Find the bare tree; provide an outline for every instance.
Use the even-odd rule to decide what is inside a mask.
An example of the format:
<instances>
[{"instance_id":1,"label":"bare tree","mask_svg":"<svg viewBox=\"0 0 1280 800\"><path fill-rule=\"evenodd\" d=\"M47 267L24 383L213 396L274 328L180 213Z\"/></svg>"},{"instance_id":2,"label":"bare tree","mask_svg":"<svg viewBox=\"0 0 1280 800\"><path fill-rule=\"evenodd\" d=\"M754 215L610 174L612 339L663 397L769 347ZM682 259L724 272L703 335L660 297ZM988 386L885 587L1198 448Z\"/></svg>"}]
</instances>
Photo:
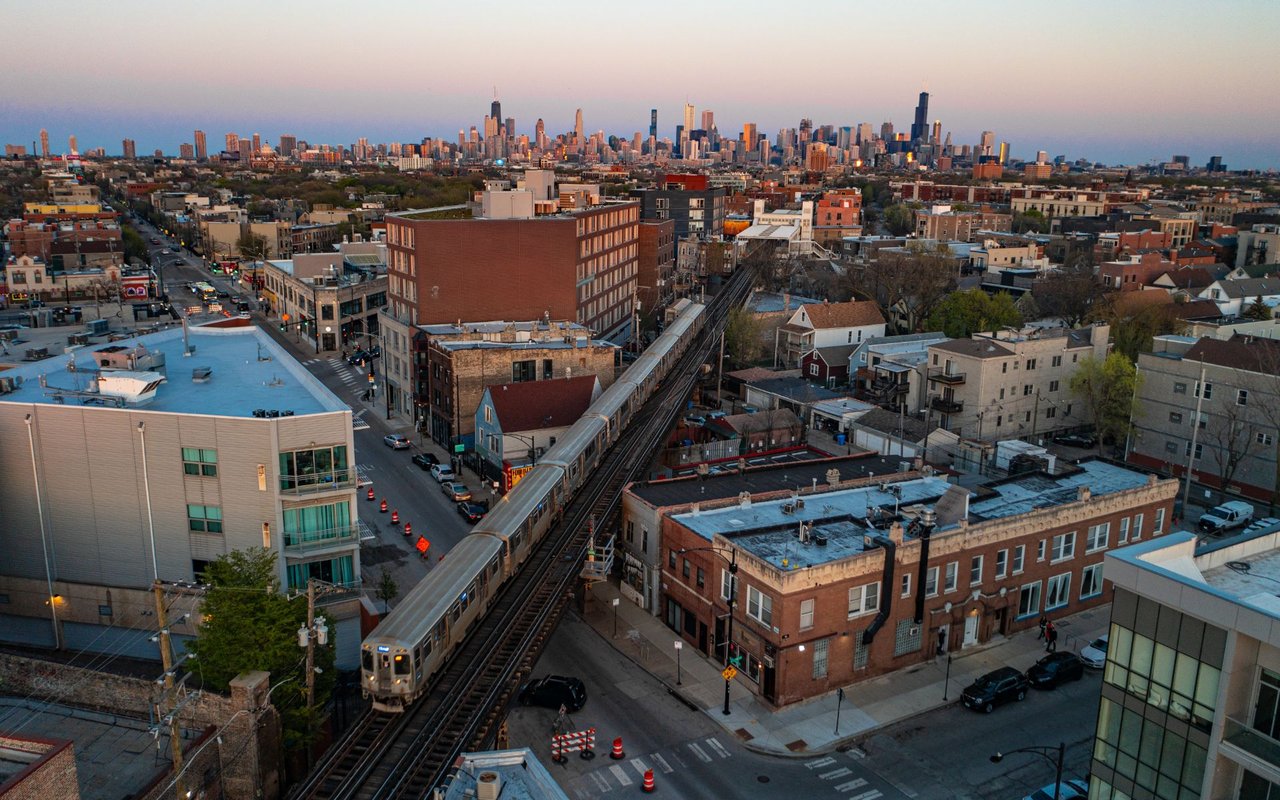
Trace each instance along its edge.
<instances>
[{"instance_id":1,"label":"bare tree","mask_svg":"<svg viewBox=\"0 0 1280 800\"><path fill-rule=\"evenodd\" d=\"M1220 403L1221 413L1210 413L1204 429L1204 437L1211 450L1211 457L1216 465L1222 491L1226 492L1232 484L1236 474L1244 462L1254 457L1261 448L1259 431L1253 414L1248 413L1248 408L1228 399Z\"/></svg>"},{"instance_id":2,"label":"bare tree","mask_svg":"<svg viewBox=\"0 0 1280 800\"><path fill-rule=\"evenodd\" d=\"M895 314L901 318L903 332L916 332L941 301L956 288L958 269L946 245L941 243L930 249L919 242L910 242L904 252L882 253L862 268L849 269L849 278L853 296L873 300L880 305L886 319L892 319Z\"/></svg>"}]
</instances>

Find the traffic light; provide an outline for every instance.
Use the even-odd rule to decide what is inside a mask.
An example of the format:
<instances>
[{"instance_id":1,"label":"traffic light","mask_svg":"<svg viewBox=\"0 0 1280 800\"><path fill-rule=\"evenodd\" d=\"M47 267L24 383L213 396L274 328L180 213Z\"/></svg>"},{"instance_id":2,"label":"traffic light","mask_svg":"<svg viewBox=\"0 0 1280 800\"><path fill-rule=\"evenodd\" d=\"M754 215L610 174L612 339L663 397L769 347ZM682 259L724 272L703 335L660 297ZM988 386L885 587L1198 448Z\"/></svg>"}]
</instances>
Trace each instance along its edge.
<instances>
[{"instance_id":1,"label":"traffic light","mask_svg":"<svg viewBox=\"0 0 1280 800\"><path fill-rule=\"evenodd\" d=\"M287 327L285 323L281 322L279 326L279 330L282 332L285 332Z\"/></svg>"}]
</instances>

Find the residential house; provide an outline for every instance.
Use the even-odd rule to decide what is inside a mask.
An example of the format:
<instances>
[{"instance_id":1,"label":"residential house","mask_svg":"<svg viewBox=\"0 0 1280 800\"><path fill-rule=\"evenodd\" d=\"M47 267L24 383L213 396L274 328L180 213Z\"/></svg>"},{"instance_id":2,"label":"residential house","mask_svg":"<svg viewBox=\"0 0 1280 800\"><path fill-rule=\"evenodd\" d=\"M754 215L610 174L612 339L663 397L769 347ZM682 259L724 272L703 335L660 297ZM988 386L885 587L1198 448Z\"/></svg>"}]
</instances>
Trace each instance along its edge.
<instances>
[{"instance_id":1,"label":"residential house","mask_svg":"<svg viewBox=\"0 0 1280 800\"><path fill-rule=\"evenodd\" d=\"M1274 263L1280 261L1280 224L1255 224L1246 229L1240 230L1237 235L1237 258L1234 266L1240 267L1248 265Z\"/></svg>"},{"instance_id":2,"label":"residential house","mask_svg":"<svg viewBox=\"0 0 1280 800\"><path fill-rule=\"evenodd\" d=\"M1215 301L1223 317L1240 316L1252 305L1259 300L1273 311L1280 302L1280 278L1271 277L1239 280L1217 280L1199 293L1199 297Z\"/></svg>"},{"instance_id":3,"label":"residential house","mask_svg":"<svg viewBox=\"0 0 1280 800\"><path fill-rule=\"evenodd\" d=\"M815 349L859 344L866 339L884 335L886 322L878 306L874 301L850 301L841 303L806 304L801 306L778 331L775 341L775 366L794 368L801 366L803 357ZM812 363L804 369L808 377L820 378L823 370L817 363ZM828 358L825 363L829 364L833 361Z\"/></svg>"},{"instance_id":4,"label":"residential house","mask_svg":"<svg viewBox=\"0 0 1280 800\"><path fill-rule=\"evenodd\" d=\"M501 492L505 494L530 470L542 453L551 447L584 413L601 392L601 384L597 376L588 374L569 378L488 385L475 412L475 449L484 480L497 482Z\"/></svg>"},{"instance_id":5,"label":"residential house","mask_svg":"<svg viewBox=\"0 0 1280 800\"><path fill-rule=\"evenodd\" d=\"M924 376L929 346L948 341L948 337L938 331L894 336L872 337L850 354L849 369L856 398L896 411L903 409L912 414L923 409L927 401Z\"/></svg>"}]
</instances>

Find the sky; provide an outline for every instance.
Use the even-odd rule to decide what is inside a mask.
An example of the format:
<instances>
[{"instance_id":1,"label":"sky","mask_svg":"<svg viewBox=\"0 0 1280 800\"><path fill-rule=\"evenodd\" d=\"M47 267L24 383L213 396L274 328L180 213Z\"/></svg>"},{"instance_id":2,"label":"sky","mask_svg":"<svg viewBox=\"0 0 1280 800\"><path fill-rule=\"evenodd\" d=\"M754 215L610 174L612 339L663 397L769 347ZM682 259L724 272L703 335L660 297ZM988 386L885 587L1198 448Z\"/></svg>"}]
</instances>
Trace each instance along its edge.
<instances>
[{"instance_id":1,"label":"sky","mask_svg":"<svg viewBox=\"0 0 1280 800\"><path fill-rule=\"evenodd\" d=\"M1219 154L1231 168L1280 168L1280 94L1274 90L1280 55L1272 40L1280 25L1280 1L1122 0L915 2L848 0L794 6L756 0L611 3L588 0L440 3L413 0L222 2L199 5L148 0L48 0L37 6L6 0L5 68L0 77L0 142L30 145L47 127L54 152L64 152L73 133L81 150L101 146L118 155L123 137L135 138L139 155L160 148L172 155L201 128L214 151L228 131L274 143L286 132L313 143L416 142L427 136L454 139L458 130L481 125L496 87L504 116L516 118L518 132L531 134L539 116L551 134L572 130L575 108L583 108L585 129L627 137L648 129L650 107L659 111L659 137L673 137L685 102L713 111L721 134L740 134L742 122L753 121L770 136L808 116L816 125L894 122L895 130L909 130L918 91L930 91L929 120L940 119L956 144L975 143L983 130L993 130L1017 158L1032 158L1037 150L1112 164L1158 162L1183 153L1198 165Z\"/></svg>"}]
</instances>

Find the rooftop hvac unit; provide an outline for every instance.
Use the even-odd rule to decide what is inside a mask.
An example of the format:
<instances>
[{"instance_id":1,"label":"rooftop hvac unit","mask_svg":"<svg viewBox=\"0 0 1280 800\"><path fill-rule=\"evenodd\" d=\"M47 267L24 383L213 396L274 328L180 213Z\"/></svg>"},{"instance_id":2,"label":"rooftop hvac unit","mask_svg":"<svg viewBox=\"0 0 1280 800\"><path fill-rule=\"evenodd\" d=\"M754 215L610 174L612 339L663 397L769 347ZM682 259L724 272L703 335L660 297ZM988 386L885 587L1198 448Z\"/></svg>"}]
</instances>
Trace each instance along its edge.
<instances>
[{"instance_id":1,"label":"rooftop hvac unit","mask_svg":"<svg viewBox=\"0 0 1280 800\"><path fill-rule=\"evenodd\" d=\"M192 381L195 383L203 383L207 382L211 379L213 371L211 367L197 367L192 369Z\"/></svg>"},{"instance_id":2,"label":"rooftop hvac unit","mask_svg":"<svg viewBox=\"0 0 1280 800\"><path fill-rule=\"evenodd\" d=\"M94 336L107 335L109 328L109 321L105 319L90 320L86 325L87 333L90 336Z\"/></svg>"}]
</instances>

